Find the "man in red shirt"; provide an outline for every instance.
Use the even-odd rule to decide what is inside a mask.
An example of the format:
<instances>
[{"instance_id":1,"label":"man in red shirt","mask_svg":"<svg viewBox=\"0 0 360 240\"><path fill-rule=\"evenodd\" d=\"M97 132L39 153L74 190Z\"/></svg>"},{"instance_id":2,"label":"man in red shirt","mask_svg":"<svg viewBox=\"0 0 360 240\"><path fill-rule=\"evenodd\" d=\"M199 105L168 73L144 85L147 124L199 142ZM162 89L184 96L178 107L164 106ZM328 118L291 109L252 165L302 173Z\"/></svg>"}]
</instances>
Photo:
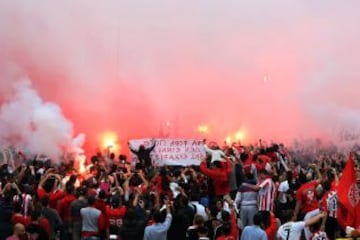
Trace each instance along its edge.
<instances>
[{"instance_id":1,"label":"man in red shirt","mask_svg":"<svg viewBox=\"0 0 360 240\"><path fill-rule=\"evenodd\" d=\"M46 196L50 197L49 198L49 207L53 209L57 209L57 201L64 197L63 187L62 185L61 176L56 174L48 173L50 174L47 174L41 179L37 189L37 193L39 200L43 199Z\"/></svg>"},{"instance_id":2,"label":"man in red shirt","mask_svg":"<svg viewBox=\"0 0 360 240\"><path fill-rule=\"evenodd\" d=\"M215 161L213 162L214 168L208 168L207 165L206 159L203 159L200 165L200 171L204 173L204 174L212 179L214 186L214 190L216 197L222 197L229 194L230 193L230 189L229 185L230 175L232 171L232 163L228 161L230 160L222 161Z\"/></svg>"},{"instance_id":3,"label":"man in red shirt","mask_svg":"<svg viewBox=\"0 0 360 240\"><path fill-rule=\"evenodd\" d=\"M318 215L320 211L319 210L319 202L317 198L316 189L317 186L322 183L323 179L321 174L318 168L315 164L312 164L311 167L315 172L317 175L318 179L316 180L311 181L304 184L297 190L296 195L296 201L297 199L294 215L294 219L297 220L300 212L300 210L303 216L304 214L304 221L306 221L314 216ZM310 240L311 233L308 227L307 226L304 230L305 232L305 236L306 240Z\"/></svg>"},{"instance_id":4,"label":"man in red shirt","mask_svg":"<svg viewBox=\"0 0 360 240\"><path fill-rule=\"evenodd\" d=\"M122 227L123 223L123 219L125 215L126 211L126 207L123 205L121 205L121 201L119 197L115 196L111 198L111 206L106 206L105 214L108 220L110 236L113 235L117 235L117 237L120 233L120 228Z\"/></svg>"},{"instance_id":5,"label":"man in red shirt","mask_svg":"<svg viewBox=\"0 0 360 240\"><path fill-rule=\"evenodd\" d=\"M74 185L67 183L65 189L65 197L59 201L58 202L57 206L57 210L59 214L63 221L65 229L67 229L69 232L71 216L70 215L70 205L76 198L74 194L75 188L74 190Z\"/></svg>"},{"instance_id":6,"label":"man in red shirt","mask_svg":"<svg viewBox=\"0 0 360 240\"><path fill-rule=\"evenodd\" d=\"M106 204L106 194L104 190L100 190L97 197L95 201L95 203L94 207L101 211L103 213L105 212Z\"/></svg>"}]
</instances>

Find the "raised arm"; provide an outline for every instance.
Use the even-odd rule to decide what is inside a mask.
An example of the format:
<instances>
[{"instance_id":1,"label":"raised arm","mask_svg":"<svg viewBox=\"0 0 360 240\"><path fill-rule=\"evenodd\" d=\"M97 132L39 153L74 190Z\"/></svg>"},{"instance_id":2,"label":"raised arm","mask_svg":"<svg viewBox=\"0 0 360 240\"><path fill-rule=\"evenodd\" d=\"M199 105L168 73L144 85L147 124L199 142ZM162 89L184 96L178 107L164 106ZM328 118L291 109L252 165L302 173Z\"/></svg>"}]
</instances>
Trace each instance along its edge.
<instances>
[{"instance_id":1,"label":"raised arm","mask_svg":"<svg viewBox=\"0 0 360 240\"><path fill-rule=\"evenodd\" d=\"M134 153L135 154L139 154L137 153L139 152L132 148L132 147L130 142L128 142L128 144L130 151Z\"/></svg>"},{"instance_id":2,"label":"raised arm","mask_svg":"<svg viewBox=\"0 0 360 240\"><path fill-rule=\"evenodd\" d=\"M311 226L312 225L319 221L323 216L324 218L324 213L321 213L305 221L305 227Z\"/></svg>"},{"instance_id":3,"label":"raised arm","mask_svg":"<svg viewBox=\"0 0 360 240\"><path fill-rule=\"evenodd\" d=\"M316 179L318 180L316 180L318 184L322 183L323 179L323 176L320 171L318 166L314 164L313 167L316 173L318 178Z\"/></svg>"},{"instance_id":4,"label":"raised arm","mask_svg":"<svg viewBox=\"0 0 360 240\"><path fill-rule=\"evenodd\" d=\"M151 140L153 144L152 145L148 150L149 152L153 151L156 146L156 141L154 138Z\"/></svg>"},{"instance_id":5,"label":"raised arm","mask_svg":"<svg viewBox=\"0 0 360 240\"><path fill-rule=\"evenodd\" d=\"M205 152L210 155L212 154L214 150L210 149L207 145L206 143L203 144Z\"/></svg>"},{"instance_id":6,"label":"raised arm","mask_svg":"<svg viewBox=\"0 0 360 240\"><path fill-rule=\"evenodd\" d=\"M296 221L299 213L302 206L302 204L301 200L297 200L296 202L296 206L294 212L294 221Z\"/></svg>"},{"instance_id":7,"label":"raised arm","mask_svg":"<svg viewBox=\"0 0 360 240\"><path fill-rule=\"evenodd\" d=\"M139 171L138 175L141 179L144 185L144 189L145 187L147 189L149 185L149 183L147 179L145 177L142 171L143 170Z\"/></svg>"}]
</instances>

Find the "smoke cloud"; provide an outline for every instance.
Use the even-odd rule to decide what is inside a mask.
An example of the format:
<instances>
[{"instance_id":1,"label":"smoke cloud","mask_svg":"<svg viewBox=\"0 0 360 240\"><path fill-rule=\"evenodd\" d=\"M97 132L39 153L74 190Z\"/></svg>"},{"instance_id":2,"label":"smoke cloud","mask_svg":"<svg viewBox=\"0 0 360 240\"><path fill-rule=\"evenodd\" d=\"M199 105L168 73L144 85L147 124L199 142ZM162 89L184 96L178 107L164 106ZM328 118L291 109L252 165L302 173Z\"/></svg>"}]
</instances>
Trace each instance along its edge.
<instances>
[{"instance_id":1,"label":"smoke cloud","mask_svg":"<svg viewBox=\"0 0 360 240\"><path fill-rule=\"evenodd\" d=\"M52 110L57 117L61 116L61 110L48 102L55 102L74 126L73 132L84 132L87 136L86 149L92 152L98 147L102 132L115 131L122 143L131 138L158 136L162 131L173 137L205 137L221 141L241 129L244 133L244 141L251 142L259 138L286 141L296 138L316 137L338 139L338 129L350 129L360 121L360 102L356 101L359 87L360 29L355 25L360 19L356 11L360 6L360 2L353 0L344 3L336 1L287 1L280 4L273 0L264 2L248 1L199 1L188 3L181 1L63 1L55 3L46 1L28 2L15 0L0 2L0 46L0 63L11 63L24 75L29 77L33 87L44 100L44 109L34 110L36 122L44 124L44 131L52 131L53 123L44 120L48 110ZM209 133L205 136L197 131L199 125L209 125ZM56 136L53 142L67 142L70 134ZM64 120L64 133L70 132L71 124ZM11 129L22 136L24 128ZM34 107L32 102L25 101L25 106ZM0 72L10 70L1 66ZM23 119L30 119L25 111Z\"/></svg>"},{"instance_id":2,"label":"smoke cloud","mask_svg":"<svg viewBox=\"0 0 360 240\"><path fill-rule=\"evenodd\" d=\"M73 127L71 122L64 117L59 106L54 103L43 101L32 87L30 81L22 79L13 83L13 87L9 92L13 92L8 99L5 100L0 109L0 130L1 134L0 141L0 146L5 147L15 147L23 151L30 152L33 154L44 154L50 157L55 161L59 161L64 152L72 151L73 148L80 148L83 144L85 139L83 135L79 135L77 138L73 139Z\"/></svg>"}]
</instances>

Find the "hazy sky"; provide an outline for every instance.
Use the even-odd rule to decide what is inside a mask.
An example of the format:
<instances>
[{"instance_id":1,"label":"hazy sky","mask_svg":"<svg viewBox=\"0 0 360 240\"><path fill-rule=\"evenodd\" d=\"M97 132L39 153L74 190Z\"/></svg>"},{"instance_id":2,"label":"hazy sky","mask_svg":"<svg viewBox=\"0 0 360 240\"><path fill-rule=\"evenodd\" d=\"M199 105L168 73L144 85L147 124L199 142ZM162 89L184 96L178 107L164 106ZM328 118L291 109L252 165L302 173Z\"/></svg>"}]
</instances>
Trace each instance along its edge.
<instances>
[{"instance_id":1,"label":"hazy sky","mask_svg":"<svg viewBox=\"0 0 360 240\"><path fill-rule=\"evenodd\" d=\"M122 141L133 137L156 136L159 132L160 126L169 120L172 136L183 137L204 137L195 131L200 124L208 124L210 130L208 138L223 139L239 130L246 131L246 141L261 138L287 140L298 137L331 135L338 126L351 126L360 124L360 102L358 98L359 81L360 31L359 0L341 1L324 0L310 1L238 1L143 1L21 1L0 1L0 59L1 87L3 92L8 82L17 80L15 76L25 75L30 77L35 88L45 100L57 102L68 119L72 121L77 132L85 132L88 136L88 146L95 147L99 135L108 130L116 131Z\"/></svg>"}]
</instances>

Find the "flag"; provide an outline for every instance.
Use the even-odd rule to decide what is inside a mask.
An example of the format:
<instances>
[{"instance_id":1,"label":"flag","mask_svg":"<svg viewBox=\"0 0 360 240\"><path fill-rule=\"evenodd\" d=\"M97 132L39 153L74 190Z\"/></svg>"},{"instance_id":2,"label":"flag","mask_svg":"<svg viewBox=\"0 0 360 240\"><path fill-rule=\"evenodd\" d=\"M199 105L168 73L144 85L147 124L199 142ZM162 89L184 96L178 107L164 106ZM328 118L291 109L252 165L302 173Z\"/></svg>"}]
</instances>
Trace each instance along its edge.
<instances>
[{"instance_id":1,"label":"flag","mask_svg":"<svg viewBox=\"0 0 360 240\"><path fill-rule=\"evenodd\" d=\"M356 213L360 210L359 203L359 190L357 184L357 180L355 172L354 163L351 153L344 169L338 185L338 202L337 219L340 226L344 229L349 226L356 228L359 226L357 222L356 215L360 215Z\"/></svg>"}]
</instances>

